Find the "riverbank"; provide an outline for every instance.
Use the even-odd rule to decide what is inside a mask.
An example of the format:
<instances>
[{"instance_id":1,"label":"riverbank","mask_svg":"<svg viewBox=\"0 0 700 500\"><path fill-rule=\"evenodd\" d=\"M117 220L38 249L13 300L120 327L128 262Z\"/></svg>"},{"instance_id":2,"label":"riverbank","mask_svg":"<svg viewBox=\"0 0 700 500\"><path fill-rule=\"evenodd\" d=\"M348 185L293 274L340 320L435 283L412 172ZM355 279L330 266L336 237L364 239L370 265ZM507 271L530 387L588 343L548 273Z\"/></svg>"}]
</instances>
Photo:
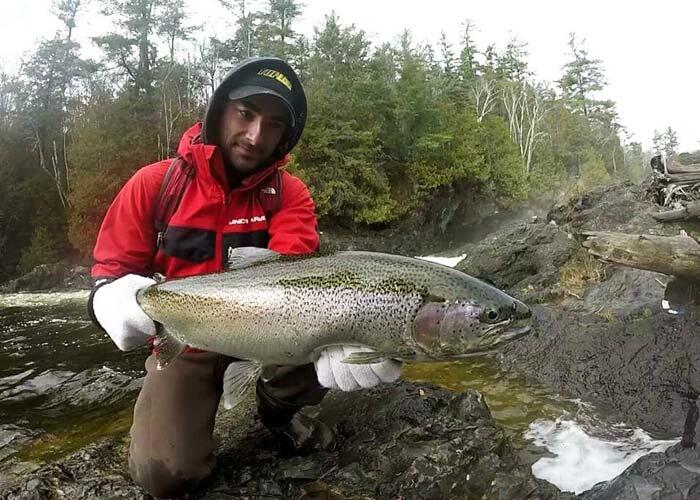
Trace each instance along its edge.
<instances>
[{"instance_id":1,"label":"riverbank","mask_svg":"<svg viewBox=\"0 0 700 500\"><path fill-rule=\"evenodd\" d=\"M481 241L452 250L465 258L457 267L470 274L486 278L533 306L536 333L509 347L498 358L502 373L523 374L532 382L524 387L541 386L555 394L593 404L610 419L608 429L615 429L615 418L630 425L616 433L591 429L602 460L608 448L635 457L672 442L655 442L652 438L674 440L681 435L697 384L695 367L700 356L692 339L698 313L669 318L660 308L665 276L601 264L586 256L577 239L578 232L590 229L673 234L679 227L658 225L647 213L654 208L638 186L618 185L593 191L555 208L534 223L529 218L505 226ZM366 465L351 449L360 445L349 438L349 448L336 456L298 465L300 458L288 457L272 466L244 453L245 458L266 468L269 476L287 478L274 484L250 483L262 491L287 491L291 487L285 471L294 464L294 470L341 470L342 474L311 475L305 484L297 477L294 485L323 483L320 492L338 492L338 499L357 494L375 498L360 485L371 484L374 492L401 495L403 486ZM81 448L76 454L40 468L12 494L30 495L31 485L43 488L58 484L57 488L99 488L101 493L125 491L132 495L122 461L118 474L108 453L118 454L124 461L123 438L115 438ZM636 483L647 481L656 496L680 490L682 498L688 498L698 477L692 452L675 447L642 458L616 478L582 494L581 498L610 499L653 498L632 496ZM530 465L539 461L540 466L553 457L531 446L524 457L500 414L498 424L488 423L505 437L490 443L499 450L495 473L500 474L502 464L517 483L504 484L504 492L529 486L539 493L542 483L530 477ZM227 463L224 476L207 483L219 495L254 491L243 489L253 478L243 462L237 462L238 450L221 448L221 459ZM530 430L530 438L561 458L565 455L546 426L555 426L560 437L580 432L580 423L551 414ZM422 443L431 441L425 427L441 422L446 416L431 406L413 428L400 431L419 439L415 442L401 441L403 447L414 450L409 466L422 472L429 465L417 459L426 454ZM108 454L94 463L105 465L103 473L117 483L94 483L80 477L81 469L75 462L82 452L93 458L93 445L96 454ZM505 409L487 408L489 416L536 407L526 390L518 397L512 395ZM370 415L358 415L356 421L337 420L336 425L373 430L377 424ZM454 404L453 394L420 382L412 391L436 390L438 406ZM373 434L366 438L385 451L376 461L395 453L382 439L395 440L402 436ZM410 476L412 481L426 480L443 484L458 473L440 468L448 476ZM594 465L587 454L566 465L570 471ZM539 498L570 498L547 487ZM265 439L254 427L250 438L258 447ZM426 490L426 498L444 498L445 490ZM454 388L457 392L470 388L467 374ZM336 242L361 246L364 240L335 238ZM55 475L65 468L72 470L69 483ZM17 440L32 438L15 428ZM289 490L300 495L313 493L315 486L310 490ZM651 437L636 435L642 428L652 433ZM474 473L466 463L461 477ZM373 400L381 412L384 398ZM571 482L571 489L591 487ZM424 377L413 372L410 376L421 381ZM274 454L269 445L261 453ZM348 469L358 474L350 481ZM481 488L484 495L498 492ZM550 461L550 471L558 465ZM440 456L428 455L433 462ZM347 484L355 484L356 493ZM327 232L326 239L336 236Z\"/></svg>"}]
</instances>

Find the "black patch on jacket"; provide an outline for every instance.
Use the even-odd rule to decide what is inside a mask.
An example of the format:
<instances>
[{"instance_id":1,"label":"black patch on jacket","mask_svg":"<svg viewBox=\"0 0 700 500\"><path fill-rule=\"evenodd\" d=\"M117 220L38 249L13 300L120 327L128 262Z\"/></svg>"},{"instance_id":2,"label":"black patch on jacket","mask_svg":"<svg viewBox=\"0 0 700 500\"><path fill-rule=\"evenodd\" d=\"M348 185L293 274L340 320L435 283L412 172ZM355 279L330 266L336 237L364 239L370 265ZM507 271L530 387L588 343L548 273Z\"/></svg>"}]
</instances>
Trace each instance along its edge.
<instances>
[{"instance_id":1,"label":"black patch on jacket","mask_svg":"<svg viewBox=\"0 0 700 500\"><path fill-rule=\"evenodd\" d=\"M215 254L216 232L208 230L182 227L169 226L164 234L160 249L167 255L194 262L201 262L213 258Z\"/></svg>"},{"instance_id":2,"label":"black patch on jacket","mask_svg":"<svg viewBox=\"0 0 700 500\"><path fill-rule=\"evenodd\" d=\"M266 229L257 231L238 233L231 233L223 234L222 245L222 261L225 266L228 261L229 251L239 247L252 247L267 248L270 237Z\"/></svg>"}]
</instances>

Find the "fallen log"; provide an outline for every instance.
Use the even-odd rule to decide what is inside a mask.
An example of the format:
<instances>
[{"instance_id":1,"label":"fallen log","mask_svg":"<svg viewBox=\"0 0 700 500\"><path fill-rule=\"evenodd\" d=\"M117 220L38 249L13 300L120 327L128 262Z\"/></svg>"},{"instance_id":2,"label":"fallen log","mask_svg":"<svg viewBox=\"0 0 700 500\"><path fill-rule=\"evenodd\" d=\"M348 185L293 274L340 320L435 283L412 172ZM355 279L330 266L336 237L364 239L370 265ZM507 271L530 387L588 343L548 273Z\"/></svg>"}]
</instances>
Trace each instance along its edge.
<instances>
[{"instance_id":1,"label":"fallen log","mask_svg":"<svg viewBox=\"0 0 700 500\"><path fill-rule=\"evenodd\" d=\"M688 173L668 174L665 176L669 182L676 183L689 183L700 182L700 172L695 172L693 173Z\"/></svg>"},{"instance_id":2,"label":"fallen log","mask_svg":"<svg viewBox=\"0 0 700 500\"><path fill-rule=\"evenodd\" d=\"M700 217L700 200L695 202L689 202L681 208L667 211L653 213L651 214L653 218L661 222L665 222L692 219L690 218Z\"/></svg>"},{"instance_id":3,"label":"fallen log","mask_svg":"<svg viewBox=\"0 0 700 500\"><path fill-rule=\"evenodd\" d=\"M667 161L666 166L666 173L671 174L699 173L700 173L700 164L684 165L679 164L674 161Z\"/></svg>"},{"instance_id":4,"label":"fallen log","mask_svg":"<svg viewBox=\"0 0 700 500\"><path fill-rule=\"evenodd\" d=\"M669 275L693 277L700 279L700 244L693 238L686 236L674 236L668 237L662 236L590 231L582 233L585 238L582 244L587 248L589 253L603 260L635 268L658 272Z\"/></svg>"}]
</instances>

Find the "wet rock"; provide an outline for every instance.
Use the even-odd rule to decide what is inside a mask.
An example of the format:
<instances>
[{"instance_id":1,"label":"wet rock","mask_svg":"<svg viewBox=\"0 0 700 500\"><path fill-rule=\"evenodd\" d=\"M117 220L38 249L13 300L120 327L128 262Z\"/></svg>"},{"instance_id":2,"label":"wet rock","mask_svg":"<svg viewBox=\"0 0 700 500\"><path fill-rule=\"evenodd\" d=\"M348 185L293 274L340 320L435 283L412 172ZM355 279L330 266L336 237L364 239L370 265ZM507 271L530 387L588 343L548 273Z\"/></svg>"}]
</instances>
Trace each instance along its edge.
<instances>
[{"instance_id":1,"label":"wet rock","mask_svg":"<svg viewBox=\"0 0 700 500\"><path fill-rule=\"evenodd\" d=\"M467 255L455 268L473 276L488 280L501 288L525 288L529 286L540 288L555 284L558 278L558 270L579 250L580 246L567 231L557 226L544 223L518 223L506 227L489 236L477 244L463 246L459 252Z\"/></svg>"},{"instance_id":2,"label":"wet rock","mask_svg":"<svg viewBox=\"0 0 700 500\"><path fill-rule=\"evenodd\" d=\"M630 303L625 309L585 307L586 302L573 307L542 305L534 307L536 333L505 350L502 355L505 366L518 369L559 392L613 409L628 423L639 426L658 437L675 438L683 434L689 401L694 401L700 388L700 346L697 341L698 317L671 317L660 311L660 296L655 300L650 300L643 294L639 301ZM656 289L648 279L634 280L646 286L647 293ZM607 295L609 302L613 304L613 295Z\"/></svg>"},{"instance_id":3,"label":"wet rock","mask_svg":"<svg viewBox=\"0 0 700 500\"><path fill-rule=\"evenodd\" d=\"M432 499L455 498L486 498L502 499L530 498L574 498L560 492L550 484L536 480L527 467L519 463L503 430L497 427L481 395L475 391L456 394L424 385L403 382L356 393L328 393L316 416L335 429L338 447L333 453L319 452L303 457L283 458L268 433L260 428L231 447L235 453L206 490L197 493L196 498L210 498L211 491L234 493L243 497L282 492L285 498L369 498L417 498ZM227 478L228 489L222 482L222 477Z\"/></svg>"},{"instance_id":4,"label":"wet rock","mask_svg":"<svg viewBox=\"0 0 700 500\"><path fill-rule=\"evenodd\" d=\"M47 370L31 377L31 371L24 372L14 377L7 377L0 386L0 397L3 402L20 401L41 397L45 397L39 409L70 406L76 407L97 404L105 404L120 400L130 393L135 393L141 386L141 380L105 367L101 367L76 373L64 370ZM7 383L16 380L15 384Z\"/></svg>"},{"instance_id":5,"label":"wet rock","mask_svg":"<svg viewBox=\"0 0 700 500\"><path fill-rule=\"evenodd\" d=\"M85 266L66 264L68 263L62 262L51 264L44 264L36 267L28 273L20 277L10 281L0 286L0 293L12 293L28 291L52 291L65 290L88 289L93 285L89 273L89 268Z\"/></svg>"},{"instance_id":6,"label":"wet rock","mask_svg":"<svg viewBox=\"0 0 700 500\"><path fill-rule=\"evenodd\" d=\"M648 196L645 187L626 183L621 183L610 186L603 186L596 188L555 206L548 212L547 219L555 221L560 226L564 225L574 231L626 231L633 228L639 232L652 232L656 234L667 234L678 233L672 226L662 226L649 215L659 209Z\"/></svg>"},{"instance_id":7,"label":"wet rock","mask_svg":"<svg viewBox=\"0 0 700 500\"><path fill-rule=\"evenodd\" d=\"M641 458L616 478L610 481L598 484L591 490L580 496L587 500L654 500L658 499L679 500L692 500L700 498L700 452L695 448L685 448L677 445L662 453L654 453Z\"/></svg>"},{"instance_id":8,"label":"wet rock","mask_svg":"<svg viewBox=\"0 0 700 500\"><path fill-rule=\"evenodd\" d=\"M52 392L59 392L63 388L65 384L75 376L73 372L62 370L47 370L32 377L25 377L18 383L0 392L0 397L4 402L13 401L19 401L36 397L46 395ZM7 384L8 380L3 380L4 384ZM29 372L23 372L20 376Z\"/></svg>"},{"instance_id":9,"label":"wet rock","mask_svg":"<svg viewBox=\"0 0 700 500\"><path fill-rule=\"evenodd\" d=\"M424 385L402 382L355 393L331 393L315 412L337 432L338 448L332 453L320 451L304 456L288 456L278 450L272 437L252 415L252 404L237 412L220 412L217 422L217 433L222 440L217 468L213 476L192 493L191 498L329 498L338 499L361 498L395 498L428 499L464 498L515 499L535 498L544 499L574 498L533 477L526 466L519 463L503 430L496 425L480 394L475 391L456 394ZM89 447L57 464L42 467L32 478L0 492L0 498L10 500L32 498L144 498L144 492L130 482L126 473L126 443L124 439Z\"/></svg>"},{"instance_id":10,"label":"wet rock","mask_svg":"<svg viewBox=\"0 0 700 500\"><path fill-rule=\"evenodd\" d=\"M544 224L528 224L504 229L483 242L459 266L462 270L483 275L533 305L536 332L504 350L502 359L506 369L515 369L560 392L615 410L628 422L663 437L678 437L683 431L689 400L700 394L700 344L695 341L700 309L674 318L661 309L665 283L669 277L655 273L612 265L602 266L598 277L590 279L584 291L570 292L561 282L561 268L582 258L576 238L576 228L661 233L674 234L674 228L657 224L645 213L655 208L644 198L644 191L624 185L596 191L556 212L560 226L554 227Z\"/></svg>"},{"instance_id":11,"label":"wet rock","mask_svg":"<svg viewBox=\"0 0 700 500\"><path fill-rule=\"evenodd\" d=\"M700 310L696 304L687 308L684 315L672 316L663 311L661 304L668 276L619 266L587 262L578 244L580 230L595 230L677 235L681 226L657 223L649 214L658 208L646 198L645 190L627 184L594 190L551 210L547 218L557 224L519 224L505 228L466 250L467 256L457 267L463 271L484 277L532 305L534 316L534 333L504 349L500 357L505 370L515 370L562 394L596 404L603 411L608 410L629 424L639 426L659 438L700 435L699 427L688 429L686 423L700 392L700 344L697 340ZM640 496L623 496L619 498L652 498L645 495L650 491L672 491L674 483L682 492L686 482L695 480L678 468L663 480L650 477L660 484L647 491L641 485L645 480L631 479L624 488L638 488ZM562 271L568 265L581 275L582 290L571 290ZM634 473L644 478L653 473L653 468L640 468ZM653 498L677 498L660 495ZM618 498L613 495L598 498Z\"/></svg>"},{"instance_id":12,"label":"wet rock","mask_svg":"<svg viewBox=\"0 0 700 500\"><path fill-rule=\"evenodd\" d=\"M67 406L77 407L95 405L105 405L117 402L127 397L131 394L135 395L142 385L142 378L135 379L129 375L104 367L84 371L74 375L68 380L62 383L59 390L54 391L49 399L41 405L41 409L54 407L63 408Z\"/></svg>"},{"instance_id":13,"label":"wet rock","mask_svg":"<svg viewBox=\"0 0 700 500\"><path fill-rule=\"evenodd\" d=\"M21 446L29 442L36 432L11 424L0 424L0 462L16 453Z\"/></svg>"}]
</instances>

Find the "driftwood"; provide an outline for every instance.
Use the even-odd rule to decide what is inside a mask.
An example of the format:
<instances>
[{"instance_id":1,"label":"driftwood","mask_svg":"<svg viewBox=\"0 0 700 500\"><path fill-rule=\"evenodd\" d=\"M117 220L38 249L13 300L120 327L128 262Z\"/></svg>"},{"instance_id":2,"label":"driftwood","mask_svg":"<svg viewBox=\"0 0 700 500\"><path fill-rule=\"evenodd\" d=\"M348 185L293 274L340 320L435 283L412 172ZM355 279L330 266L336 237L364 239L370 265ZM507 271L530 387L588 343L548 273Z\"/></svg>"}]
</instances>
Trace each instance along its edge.
<instances>
[{"instance_id":1,"label":"driftwood","mask_svg":"<svg viewBox=\"0 0 700 500\"><path fill-rule=\"evenodd\" d=\"M661 154L651 158L652 182L649 189L659 205L673 209L671 212L660 212L654 215L658 221L669 221L695 217L696 215L686 212L681 208L686 204L700 201L700 164L688 165L682 165L676 162L671 158L664 158Z\"/></svg>"},{"instance_id":2,"label":"driftwood","mask_svg":"<svg viewBox=\"0 0 700 500\"><path fill-rule=\"evenodd\" d=\"M676 184L692 184L700 182L700 171L696 171L694 172L671 174L670 173L666 175L666 179L671 183Z\"/></svg>"},{"instance_id":3,"label":"driftwood","mask_svg":"<svg viewBox=\"0 0 700 500\"><path fill-rule=\"evenodd\" d=\"M668 159L665 164L666 174L696 174L700 175L700 164L682 165L675 162L670 159Z\"/></svg>"},{"instance_id":4,"label":"driftwood","mask_svg":"<svg viewBox=\"0 0 700 500\"><path fill-rule=\"evenodd\" d=\"M662 212L659 212L651 214L654 219L661 222L665 222L692 219L690 218L700 217L700 200L695 202L690 202L683 204L684 206L680 208Z\"/></svg>"},{"instance_id":5,"label":"driftwood","mask_svg":"<svg viewBox=\"0 0 700 500\"><path fill-rule=\"evenodd\" d=\"M658 272L669 275L684 276L700 279L700 244L693 238L686 236L675 236L669 237L650 235L629 234L608 232L583 232L586 239L583 244L591 254L603 260L620 264L630 267Z\"/></svg>"}]
</instances>

